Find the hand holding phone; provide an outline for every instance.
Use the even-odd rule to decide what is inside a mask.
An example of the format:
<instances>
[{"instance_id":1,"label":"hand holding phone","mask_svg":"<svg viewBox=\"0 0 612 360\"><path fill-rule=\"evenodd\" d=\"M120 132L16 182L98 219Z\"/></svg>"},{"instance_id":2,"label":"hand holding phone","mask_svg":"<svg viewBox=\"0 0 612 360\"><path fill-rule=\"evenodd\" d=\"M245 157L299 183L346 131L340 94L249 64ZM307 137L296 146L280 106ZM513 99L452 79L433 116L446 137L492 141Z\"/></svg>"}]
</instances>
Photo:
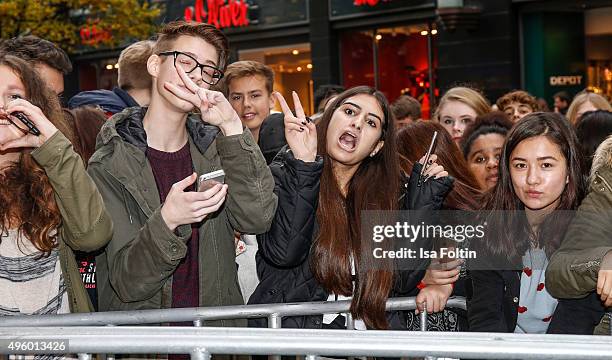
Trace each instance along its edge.
<instances>
[{"instance_id":1,"label":"hand holding phone","mask_svg":"<svg viewBox=\"0 0 612 360\"><path fill-rule=\"evenodd\" d=\"M213 187L218 184L224 184L224 180L225 174L223 169L211 172L201 175L198 179L198 191L202 192L207 190Z\"/></svg>"},{"instance_id":2,"label":"hand holding phone","mask_svg":"<svg viewBox=\"0 0 612 360\"><path fill-rule=\"evenodd\" d=\"M424 175L430 165L429 162L431 155L435 147L436 142L438 133L437 131L434 131L430 145L426 154L425 154L423 166L419 175L419 178L417 184L420 187L426 180L425 178L424 180Z\"/></svg>"},{"instance_id":3,"label":"hand holding phone","mask_svg":"<svg viewBox=\"0 0 612 360\"><path fill-rule=\"evenodd\" d=\"M25 134L29 133L33 135L38 136L41 134L40 131L28 117L24 113L20 112L13 112L11 115L19 120L19 122L16 122L9 117L9 121Z\"/></svg>"}]
</instances>

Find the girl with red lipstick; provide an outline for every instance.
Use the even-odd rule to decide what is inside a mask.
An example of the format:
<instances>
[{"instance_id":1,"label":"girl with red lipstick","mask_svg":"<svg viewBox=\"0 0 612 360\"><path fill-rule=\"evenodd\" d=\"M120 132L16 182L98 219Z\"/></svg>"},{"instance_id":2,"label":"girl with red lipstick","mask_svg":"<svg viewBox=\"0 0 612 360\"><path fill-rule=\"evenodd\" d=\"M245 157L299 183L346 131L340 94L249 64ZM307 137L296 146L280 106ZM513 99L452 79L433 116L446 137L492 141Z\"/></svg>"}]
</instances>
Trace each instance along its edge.
<instances>
[{"instance_id":1,"label":"girl with red lipstick","mask_svg":"<svg viewBox=\"0 0 612 360\"><path fill-rule=\"evenodd\" d=\"M469 301L468 318L471 331L530 333L567 333L584 334L591 333L601 317L602 309L584 307L585 303L592 304L592 299L576 300L557 300L548 293L545 286L545 272L550 256L559 246L569 223L568 214L558 210L576 210L585 193L585 181L582 170L582 157L579 150L576 137L566 120L559 113L540 113L528 114L510 130L503 147L499 164L499 181L487 200L485 208L493 211L487 219L489 230L483 241L477 247L479 260L469 264L473 285L473 298Z\"/></svg>"},{"instance_id":2,"label":"girl with red lipstick","mask_svg":"<svg viewBox=\"0 0 612 360\"><path fill-rule=\"evenodd\" d=\"M295 91L292 98L296 109L295 116L281 95L276 94L285 115L285 131L288 147L280 151L270 167L276 183L275 193L278 197L278 207L270 231L258 236L257 270L260 282L248 303L267 303L351 300L351 311L357 329L406 328L398 313L385 314L385 302L389 296L402 296L415 287L423 275L424 270L397 271L392 259L381 266L373 267L373 260L361 247L361 215L364 210L439 209L445 196L451 189L452 181L433 155L425 173L425 180L418 186L421 162L413 166L409 183L402 184L395 142L395 129L387 100L382 93L370 87L362 86L344 91L328 105L317 126L306 118ZM338 314L283 318L283 327L302 328L347 328L346 318ZM411 269L424 269L427 264L425 259L416 259ZM265 326L265 320L250 321L251 326ZM419 238L415 245L425 247L431 246Z\"/></svg>"}]
</instances>

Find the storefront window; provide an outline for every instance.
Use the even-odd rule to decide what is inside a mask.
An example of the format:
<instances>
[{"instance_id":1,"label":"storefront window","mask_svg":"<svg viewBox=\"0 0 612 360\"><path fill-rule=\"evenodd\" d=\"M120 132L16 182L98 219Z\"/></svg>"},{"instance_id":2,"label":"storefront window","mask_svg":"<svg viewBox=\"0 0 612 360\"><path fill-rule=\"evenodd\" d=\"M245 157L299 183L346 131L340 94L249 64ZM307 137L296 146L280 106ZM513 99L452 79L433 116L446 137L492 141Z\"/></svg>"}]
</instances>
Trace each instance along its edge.
<instances>
[{"instance_id":1,"label":"storefront window","mask_svg":"<svg viewBox=\"0 0 612 360\"><path fill-rule=\"evenodd\" d=\"M376 36L378 48L378 66L379 88L391 102L403 94L407 94L421 101L423 118L429 118L429 89L428 68L427 25L411 26L379 29Z\"/></svg>"},{"instance_id":2,"label":"storefront window","mask_svg":"<svg viewBox=\"0 0 612 360\"><path fill-rule=\"evenodd\" d=\"M79 87L81 91L86 91L90 90L103 89L111 90L112 88L117 86L118 67L117 58L113 58L109 59L101 60L88 63L79 64L78 68L79 74Z\"/></svg>"},{"instance_id":3,"label":"storefront window","mask_svg":"<svg viewBox=\"0 0 612 360\"><path fill-rule=\"evenodd\" d=\"M612 98L612 7L601 8L585 11L585 39L587 63L587 90L605 95L608 99Z\"/></svg>"},{"instance_id":4,"label":"storefront window","mask_svg":"<svg viewBox=\"0 0 612 360\"><path fill-rule=\"evenodd\" d=\"M341 52L343 79L343 85L347 88L362 85L375 86L373 41L374 31L350 31L342 34L341 43Z\"/></svg>"},{"instance_id":5,"label":"storefront window","mask_svg":"<svg viewBox=\"0 0 612 360\"><path fill-rule=\"evenodd\" d=\"M345 88L361 85L375 86L385 94L389 101L393 101L403 93L417 98L422 103L422 115L425 119L429 118L430 105L429 92L430 83L428 61L428 35L435 41L436 29L429 35L428 24L423 24L363 31L349 31L342 34L341 41L341 50L343 81ZM432 63L435 70L436 58L432 53Z\"/></svg>"},{"instance_id":6,"label":"storefront window","mask_svg":"<svg viewBox=\"0 0 612 360\"><path fill-rule=\"evenodd\" d=\"M297 92L304 108L307 113L314 113L312 70L310 44L297 44L283 47L251 49L239 51L239 59L257 61L267 65L273 70L275 75L274 90L280 92L288 101L292 106L291 96L292 90ZM277 103L277 110L281 110Z\"/></svg>"}]
</instances>

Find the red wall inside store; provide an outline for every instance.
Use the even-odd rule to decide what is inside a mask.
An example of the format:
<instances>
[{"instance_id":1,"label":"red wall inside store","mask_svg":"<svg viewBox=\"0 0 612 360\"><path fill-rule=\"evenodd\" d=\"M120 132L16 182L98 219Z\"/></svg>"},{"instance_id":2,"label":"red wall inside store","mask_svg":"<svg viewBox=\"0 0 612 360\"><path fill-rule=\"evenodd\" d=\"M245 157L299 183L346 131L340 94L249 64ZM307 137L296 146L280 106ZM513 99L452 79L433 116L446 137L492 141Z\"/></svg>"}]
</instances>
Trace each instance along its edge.
<instances>
[{"instance_id":1,"label":"red wall inside store","mask_svg":"<svg viewBox=\"0 0 612 360\"><path fill-rule=\"evenodd\" d=\"M380 85L380 89L391 102L404 93L408 94L420 100L422 107L423 118L427 118L429 110L428 84L427 37L418 33L410 34L385 32L381 33L382 37L378 42L378 62ZM372 36L373 32L354 32L345 32L341 38L341 48L343 79L343 85L347 88L360 85L375 86ZM434 70L435 68L435 57L434 55Z\"/></svg>"}]
</instances>

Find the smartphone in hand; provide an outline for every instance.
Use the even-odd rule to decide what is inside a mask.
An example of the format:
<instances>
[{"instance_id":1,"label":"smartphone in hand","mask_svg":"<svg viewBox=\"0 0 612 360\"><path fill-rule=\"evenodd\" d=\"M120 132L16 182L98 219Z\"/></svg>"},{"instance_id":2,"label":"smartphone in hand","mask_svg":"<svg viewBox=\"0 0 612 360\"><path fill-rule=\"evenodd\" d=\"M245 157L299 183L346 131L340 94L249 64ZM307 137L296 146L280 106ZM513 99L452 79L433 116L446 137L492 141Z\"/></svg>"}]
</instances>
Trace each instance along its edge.
<instances>
[{"instance_id":1,"label":"smartphone in hand","mask_svg":"<svg viewBox=\"0 0 612 360\"><path fill-rule=\"evenodd\" d=\"M428 168L429 166L429 159L435 148L438 132L434 131L430 145L426 154L425 153L424 163L421 170L417 184L418 188L419 187L427 180L425 179L424 178L424 174Z\"/></svg>"},{"instance_id":2,"label":"smartphone in hand","mask_svg":"<svg viewBox=\"0 0 612 360\"><path fill-rule=\"evenodd\" d=\"M24 113L20 112L13 112L11 115L19 120L19 123L15 123L9 117L9 121L19 128L23 132L26 134L30 133L36 136L38 136L41 134L38 128L34 124Z\"/></svg>"},{"instance_id":3,"label":"smartphone in hand","mask_svg":"<svg viewBox=\"0 0 612 360\"><path fill-rule=\"evenodd\" d=\"M218 184L224 184L224 180L225 174L223 169L211 172L201 175L198 179L198 191L205 191L213 187Z\"/></svg>"}]
</instances>

